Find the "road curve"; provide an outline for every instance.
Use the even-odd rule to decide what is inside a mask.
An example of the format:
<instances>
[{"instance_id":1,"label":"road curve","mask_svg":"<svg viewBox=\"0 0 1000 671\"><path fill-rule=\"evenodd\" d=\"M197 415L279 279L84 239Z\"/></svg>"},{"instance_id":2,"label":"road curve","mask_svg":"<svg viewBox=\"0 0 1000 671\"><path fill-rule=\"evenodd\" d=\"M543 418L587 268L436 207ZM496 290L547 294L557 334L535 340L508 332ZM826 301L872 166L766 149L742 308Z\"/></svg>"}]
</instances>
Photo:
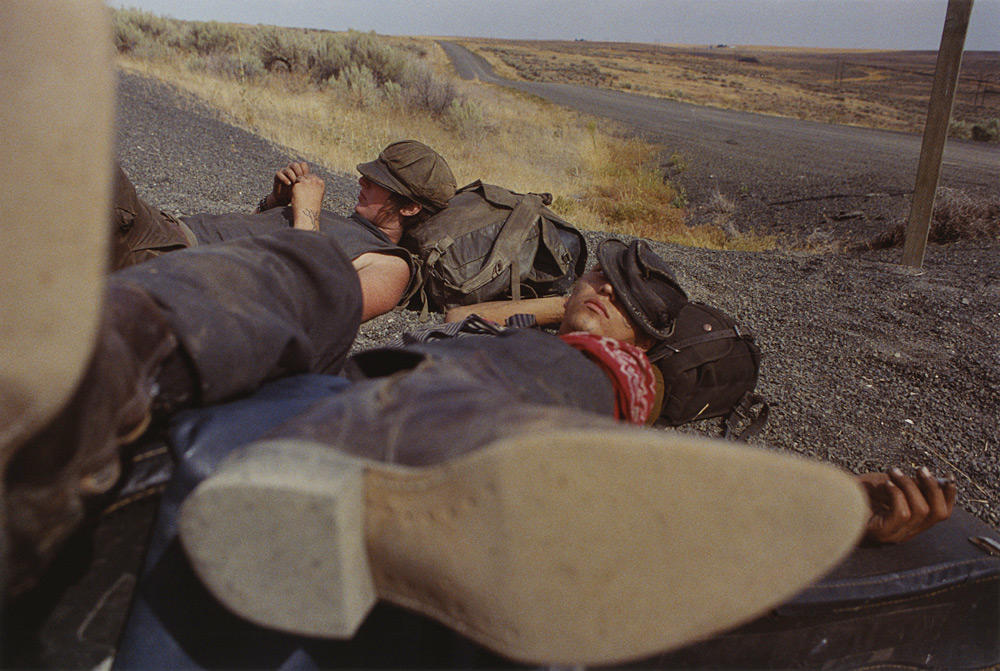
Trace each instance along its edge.
<instances>
[{"instance_id":1,"label":"road curve","mask_svg":"<svg viewBox=\"0 0 1000 671\"><path fill-rule=\"evenodd\" d=\"M663 146L665 157L677 151L688 160L689 169L675 178L685 189L696 211L717 191L740 202L743 216L754 219L753 225L773 231L790 232L798 227L823 228L843 234L863 223L872 231L884 228L885 222L905 218L915 178L922 137L916 135L807 121L700 106L682 102L577 85L512 81L498 77L485 59L454 42L441 41L442 46L460 77L513 87L578 111L616 121L627 130ZM945 152L940 184L985 195L1000 196L1000 145L949 140ZM862 216L838 220L845 212L863 212Z\"/></svg>"}]
</instances>

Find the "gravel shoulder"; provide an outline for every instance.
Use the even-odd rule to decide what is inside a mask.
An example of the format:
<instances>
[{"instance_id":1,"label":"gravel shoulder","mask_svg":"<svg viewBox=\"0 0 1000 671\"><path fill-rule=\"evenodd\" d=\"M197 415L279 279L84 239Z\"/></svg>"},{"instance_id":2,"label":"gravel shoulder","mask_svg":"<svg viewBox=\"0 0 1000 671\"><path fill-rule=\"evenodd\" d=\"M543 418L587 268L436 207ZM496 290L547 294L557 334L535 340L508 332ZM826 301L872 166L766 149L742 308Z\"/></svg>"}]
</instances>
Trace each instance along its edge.
<instances>
[{"instance_id":1,"label":"gravel shoulder","mask_svg":"<svg viewBox=\"0 0 1000 671\"><path fill-rule=\"evenodd\" d=\"M959 503L995 527L1000 527L1000 427L1000 241L967 242L929 247L923 273L914 276L898 267L898 249L850 255L816 255L775 251L762 253L718 252L653 242L653 247L672 263L691 298L717 305L754 330L765 356L759 389L772 405L771 420L753 445L818 457L857 471L926 465L942 473L954 473L960 488ZM273 171L299 156L226 123L200 104L158 82L123 73L119 81L118 157L143 198L172 213L249 211L269 188ZM364 324L356 348L368 348L419 324L416 312L398 311ZM348 213L356 193L354 176L322 173L328 184L326 207ZM716 425L708 420L682 430L713 433ZM588 242L594 245L605 234L587 232Z\"/></svg>"}]
</instances>

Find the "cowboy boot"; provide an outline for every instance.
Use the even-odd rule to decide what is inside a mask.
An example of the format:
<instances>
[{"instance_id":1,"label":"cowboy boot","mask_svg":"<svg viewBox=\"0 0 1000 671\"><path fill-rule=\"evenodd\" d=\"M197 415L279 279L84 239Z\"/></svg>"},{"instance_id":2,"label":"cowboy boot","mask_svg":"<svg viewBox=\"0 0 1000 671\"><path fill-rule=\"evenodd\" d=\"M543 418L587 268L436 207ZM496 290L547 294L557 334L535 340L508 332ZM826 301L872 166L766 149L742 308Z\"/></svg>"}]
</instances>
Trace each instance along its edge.
<instances>
[{"instance_id":1,"label":"cowboy boot","mask_svg":"<svg viewBox=\"0 0 1000 671\"><path fill-rule=\"evenodd\" d=\"M122 473L121 448L143 435L153 416L154 402L164 414L188 402L195 394L194 378L159 307L143 290L113 282L106 291L97 344L83 379L67 404L45 427L17 449L7 463L3 475L7 544L7 595L12 598L31 588L58 552L65 540L82 524L90 508L114 487Z\"/></svg>"},{"instance_id":2,"label":"cowboy boot","mask_svg":"<svg viewBox=\"0 0 1000 671\"><path fill-rule=\"evenodd\" d=\"M165 253L190 247L197 246L197 239L186 225L168 213L152 207L138 196L134 186L124 173L120 165L115 165L114 187L110 220L111 226L111 270L117 270L149 260Z\"/></svg>"},{"instance_id":3,"label":"cowboy boot","mask_svg":"<svg viewBox=\"0 0 1000 671\"><path fill-rule=\"evenodd\" d=\"M633 428L575 409L527 404L487 384L472 369L422 364L415 369L381 380L360 383L285 425L275 436L234 454L187 498L181 510L180 537L196 572L212 593L232 611L261 625L308 636L350 638L378 597L424 614L511 659L534 664L612 664L663 652L746 621L783 601L833 566L856 542L868 517L864 497L852 477L830 466L795 457L677 434Z\"/></svg>"},{"instance_id":4,"label":"cowboy boot","mask_svg":"<svg viewBox=\"0 0 1000 671\"><path fill-rule=\"evenodd\" d=\"M107 212L112 143L114 69L107 11L99 0L61 4L56 12L51 6L31 0L11 0L0 7L0 78L5 94L0 120L6 138L0 145L0 214L5 238L0 248L0 454L0 475L23 442L40 428L66 403L87 366L97 329L107 250ZM7 551L0 533L0 570Z\"/></svg>"}]
</instances>

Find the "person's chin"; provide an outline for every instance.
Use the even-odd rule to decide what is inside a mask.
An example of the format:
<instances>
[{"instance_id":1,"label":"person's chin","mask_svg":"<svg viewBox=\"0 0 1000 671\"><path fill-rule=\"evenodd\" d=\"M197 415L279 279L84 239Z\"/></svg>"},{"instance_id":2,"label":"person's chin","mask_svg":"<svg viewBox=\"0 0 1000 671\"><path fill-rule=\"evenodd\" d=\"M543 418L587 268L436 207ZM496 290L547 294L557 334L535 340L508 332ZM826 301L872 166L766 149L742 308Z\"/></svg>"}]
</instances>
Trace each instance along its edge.
<instances>
[{"instance_id":1,"label":"person's chin","mask_svg":"<svg viewBox=\"0 0 1000 671\"><path fill-rule=\"evenodd\" d=\"M591 318L589 314L577 314L564 319L561 325L560 333L582 332L593 333L599 333L599 326L594 319Z\"/></svg>"}]
</instances>

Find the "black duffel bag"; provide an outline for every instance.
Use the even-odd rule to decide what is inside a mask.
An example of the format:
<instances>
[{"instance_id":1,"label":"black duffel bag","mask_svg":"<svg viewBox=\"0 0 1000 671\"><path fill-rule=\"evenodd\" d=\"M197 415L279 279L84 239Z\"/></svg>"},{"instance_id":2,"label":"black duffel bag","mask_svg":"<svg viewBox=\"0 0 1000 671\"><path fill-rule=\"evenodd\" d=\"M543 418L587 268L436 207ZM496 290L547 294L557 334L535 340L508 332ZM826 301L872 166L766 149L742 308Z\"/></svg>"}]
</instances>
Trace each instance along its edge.
<instances>
[{"instance_id":1,"label":"black duffel bag","mask_svg":"<svg viewBox=\"0 0 1000 671\"><path fill-rule=\"evenodd\" d=\"M718 417L723 417L723 435L728 438L747 439L760 431L767 419L768 405L754 392L758 379L761 353L750 331L742 330L731 317L718 309L699 302L687 302L681 307L676 319L672 336L659 343L648 354L663 376L664 384L663 404L657 426L677 426L693 421Z\"/></svg>"}]
</instances>

